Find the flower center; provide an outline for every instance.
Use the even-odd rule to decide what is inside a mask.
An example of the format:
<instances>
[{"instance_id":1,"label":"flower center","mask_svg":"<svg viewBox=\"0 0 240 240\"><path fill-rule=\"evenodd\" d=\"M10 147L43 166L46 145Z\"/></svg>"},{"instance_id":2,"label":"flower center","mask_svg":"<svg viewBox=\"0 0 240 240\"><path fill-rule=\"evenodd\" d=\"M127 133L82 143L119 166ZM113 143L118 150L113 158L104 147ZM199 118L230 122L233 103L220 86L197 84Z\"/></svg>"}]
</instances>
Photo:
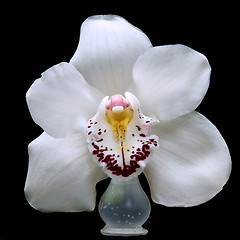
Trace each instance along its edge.
<instances>
[{"instance_id":1,"label":"flower center","mask_svg":"<svg viewBox=\"0 0 240 240\"><path fill-rule=\"evenodd\" d=\"M143 170L150 159L151 152L158 147L158 137L154 135L150 135L152 125L158 122L153 118L145 116L141 111L140 104L137 98L129 92L125 93L126 99L121 95L117 94L110 97L105 97L100 104L96 115L89 120L86 130L86 134L89 150L92 155L93 161L97 163L108 176L117 180L122 180L132 178L140 174Z\"/></svg>"},{"instance_id":2,"label":"flower center","mask_svg":"<svg viewBox=\"0 0 240 240\"><path fill-rule=\"evenodd\" d=\"M113 96L112 96L106 105L106 118L108 122L112 125L113 132L117 141L121 140L120 139L124 141L125 139L126 132L128 123L131 121L134 115L134 112L128 101L122 96L118 94Z\"/></svg>"}]
</instances>

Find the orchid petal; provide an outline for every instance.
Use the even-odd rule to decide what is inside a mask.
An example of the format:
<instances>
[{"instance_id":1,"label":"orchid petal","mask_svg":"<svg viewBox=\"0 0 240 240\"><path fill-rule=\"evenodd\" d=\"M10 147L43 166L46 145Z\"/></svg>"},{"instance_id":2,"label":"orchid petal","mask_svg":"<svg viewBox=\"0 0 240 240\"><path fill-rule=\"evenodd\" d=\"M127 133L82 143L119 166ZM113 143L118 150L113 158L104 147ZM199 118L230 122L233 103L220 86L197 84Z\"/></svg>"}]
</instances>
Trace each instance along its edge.
<instances>
[{"instance_id":1,"label":"orchid petal","mask_svg":"<svg viewBox=\"0 0 240 240\"><path fill-rule=\"evenodd\" d=\"M144 172L150 185L152 198L157 203L169 206L185 206L185 207L198 205L209 200L219 192L228 179L231 171L231 160L227 145L217 129L212 123L200 114L196 112L188 114L172 120L159 122L159 125L153 128L152 132L157 133L159 140L159 148L153 154L151 160L146 167Z\"/></svg>"},{"instance_id":2,"label":"orchid petal","mask_svg":"<svg viewBox=\"0 0 240 240\"><path fill-rule=\"evenodd\" d=\"M29 145L29 167L25 187L26 198L33 207L42 212L60 212L92 211L95 206L95 199L96 195L95 186L97 182L105 178L106 176L92 160L87 148L87 145L84 138L76 137L56 139L44 133L43 133Z\"/></svg>"},{"instance_id":3,"label":"orchid petal","mask_svg":"<svg viewBox=\"0 0 240 240\"><path fill-rule=\"evenodd\" d=\"M90 17L82 24L79 44L75 53L70 62L72 64L79 70L86 80L93 86L101 90L105 95L124 94L132 81L132 68L139 55L143 53L148 48L152 45L146 35L139 29L135 27L121 17L113 15L106 15L104 16L96 16Z\"/></svg>"},{"instance_id":4,"label":"orchid petal","mask_svg":"<svg viewBox=\"0 0 240 240\"><path fill-rule=\"evenodd\" d=\"M43 73L41 78L35 81L28 91L26 96L29 109L33 119L39 125L50 135L57 138L62 137L74 132L75 133L82 132L88 119L96 112L98 104L103 95L99 91L88 84L77 70L71 64L65 63L61 63L49 69Z\"/></svg>"},{"instance_id":5,"label":"orchid petal","mask_svg":"<svg viewBox=\"0 0 240 240\"><path fill-rule=\"evenodd\" d=\"M155 47L148 50L138 58L133 70L134 83L129 90L138 96L144 112L148 115L154 114L159 120L168 120L193 111L201 102L208 88L210 75L210 66L205 56L184 45L167 45L165 46Z\"/></svg>"}]
</instances>

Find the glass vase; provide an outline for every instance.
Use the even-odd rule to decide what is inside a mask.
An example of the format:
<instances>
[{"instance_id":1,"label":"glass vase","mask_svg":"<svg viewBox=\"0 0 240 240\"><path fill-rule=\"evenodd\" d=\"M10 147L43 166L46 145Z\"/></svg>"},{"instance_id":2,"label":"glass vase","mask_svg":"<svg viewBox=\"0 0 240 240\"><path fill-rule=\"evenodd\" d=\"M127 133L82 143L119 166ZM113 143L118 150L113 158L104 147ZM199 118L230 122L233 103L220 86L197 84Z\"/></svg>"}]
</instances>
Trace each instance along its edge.
<instances>
[{"instance_id":1,"label":"glass vase","mask_svg":"<svg viewBox=\"0 0 240 240\"><path fill-rule=\"evenodd\" d=\"M137 177L128 181L117 181L112 179L107 189L103 195L100 200L98 209L101 217L106 224L104 228L100 231L103 235L122 236L141 235L145 235L148 231L142 227L142 224L146 222L150 214L151 208L149 200L147 196L144 192L140 184L138 177Z\"/></svg>"}]
</instances>

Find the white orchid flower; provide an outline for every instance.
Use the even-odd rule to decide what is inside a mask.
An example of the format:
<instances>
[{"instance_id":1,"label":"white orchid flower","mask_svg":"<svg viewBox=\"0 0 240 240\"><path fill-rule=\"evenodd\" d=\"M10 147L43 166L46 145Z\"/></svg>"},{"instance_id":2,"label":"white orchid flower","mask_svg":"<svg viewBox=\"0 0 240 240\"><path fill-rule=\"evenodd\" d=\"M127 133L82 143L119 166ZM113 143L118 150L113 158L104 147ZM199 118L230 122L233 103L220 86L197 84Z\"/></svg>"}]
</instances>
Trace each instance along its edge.
<instances>
[{"instance_id":1,"label":"white orchid flower","mask_svg":"<svg viewBox=\"0 0 240 240\"><path fill-rule=\"evenodd\" d=\"M144 33L119 16L108 15L88 17L82 25L79 46L69 63L60 63L45 71L40 78L35 81L27 93L27 103L33 119L45 131L29 145L29 165L25 188L26 198L33 207L42 212L64 211L68 212L91 211L95 208L96 184L108 176L119 181L125 181L144 173L150 186L152 201L168 206L194 206L208 201L220 191L228 179L231 171L231 160L227 145L216 127L208 120L195 110L202 100L208 88L211 70L207 58L203 55L184 45L170 45L154 47Z\"/></svg>"}]
</instances>

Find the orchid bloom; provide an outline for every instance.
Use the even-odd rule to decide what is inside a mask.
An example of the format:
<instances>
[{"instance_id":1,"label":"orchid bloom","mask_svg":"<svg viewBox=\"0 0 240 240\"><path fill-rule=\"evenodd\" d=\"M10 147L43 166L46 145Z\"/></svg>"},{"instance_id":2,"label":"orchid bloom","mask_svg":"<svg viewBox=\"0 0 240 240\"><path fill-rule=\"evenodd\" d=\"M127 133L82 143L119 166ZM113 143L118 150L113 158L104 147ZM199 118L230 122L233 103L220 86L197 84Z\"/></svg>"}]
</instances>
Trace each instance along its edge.
<instances>
[{"instance_id":1,"label":"orchid bloom","mask_svg":"<svg viewBox=\"0 0 240 240\"><path fill-rule=\"evenodd\" d=\"M79 46L69 63L64 62L56 65L47 70L32 85L26 95L28 105L32 118L45 131L29 145L29 165L25 188L26 198L35 209L44 212L54 212L58 211L69 212L92 211L95 207L96 183L108 177L119 181L127 181L144 172L150 187L153 201L166 206L194 206L208 201L220 191L228 179L231 171L231 160L227 145L217 129L211 122L195 110L202 100L208 88L211 68L205 56L184 45L170 45L154 47L144 33L119 16L108 15L88 17L82 25Z\"/></svg>"}]
</instances>

